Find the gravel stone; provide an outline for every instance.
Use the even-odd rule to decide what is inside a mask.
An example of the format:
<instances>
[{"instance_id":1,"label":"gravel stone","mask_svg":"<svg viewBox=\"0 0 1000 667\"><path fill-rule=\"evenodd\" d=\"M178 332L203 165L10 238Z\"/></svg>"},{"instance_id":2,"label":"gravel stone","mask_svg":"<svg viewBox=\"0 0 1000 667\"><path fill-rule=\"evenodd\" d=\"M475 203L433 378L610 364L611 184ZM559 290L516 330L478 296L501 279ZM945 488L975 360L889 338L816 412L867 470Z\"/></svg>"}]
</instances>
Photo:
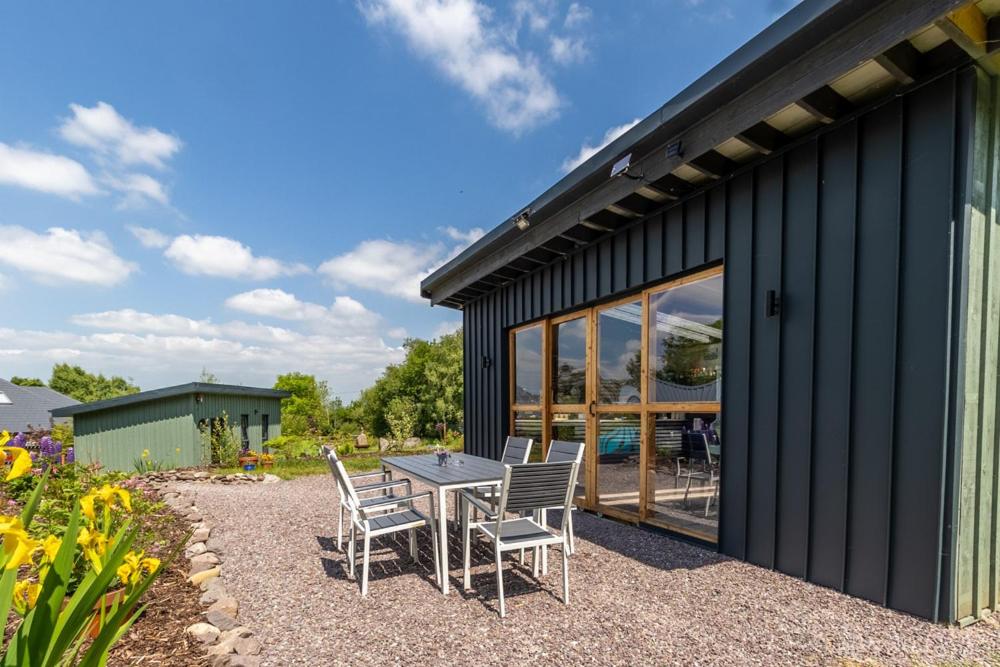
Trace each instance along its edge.
<instances>
[{"instance_id":1,"label":"gravel stone","mask_svg":"<svg viewBox=\"0 0 1000 667\"><path fill-rule=\"evenodd\" d=\"M451 594L442 597L434 577L428 529L418 530L419 565L409 560L405 533L373 539L369 597L361 599L358 582L348 578L346 555L335 550L338 495L331 475L305 477L276 484L180 484L197 495L197 504L216 526L214 533L226 554L225 588L240 602L240 614L263 645L260 664L270 666L428 664L746 665L840 665L991 664L1000 654L1000 629L989 620L963 629L941 626L781 574L741 562L661 534L579 512L574 514L577 552L570 559L571 605L562 605L562 559L559 549L550 549L548 574L534 580L530 566L519 566L515 552L505 557L503 564L508 615L502 620L497 617L495 574L492 551L480 544L473 549L472 590L461 591L461 543L454 525L449 539ZM254 521L246 521L248 507L254 507ZM550 512L549 521L556 525L560 513Z\"/></svg>"},{"instance_id":2,"label":"gravel stone","mask_svg":"<svg viewBox=\"0 0 1000 667\"><path fill-rule=\"evenodd\" d=\"M206 620L223 631L234 629L240 626L239 622L231 615L223 611L217 610L210 610L205 613Z\"/></svg>"},{"instance_id":3,"label":"gravel stone","mask_svg":"<svg viewBox=\"0 0 1000 667\"><path fill-rule=\"evenodd\" d=\"M199 622L188 627L186 631L190 636L204 644L213 644L220 638L220 630L216 626L203 622Z\"/></svg>"},{"instance_id":4,"label":"gravel stone","mask_svg":"<svg viewBox=\"0 0 1000 667\"><path fill-rule=\"evenodd\" d=\"M221 597L209 607L209 611L221 611L235 618L237 616L239 607L237 600L229 596Z\"/></svg>"}]
</instances>

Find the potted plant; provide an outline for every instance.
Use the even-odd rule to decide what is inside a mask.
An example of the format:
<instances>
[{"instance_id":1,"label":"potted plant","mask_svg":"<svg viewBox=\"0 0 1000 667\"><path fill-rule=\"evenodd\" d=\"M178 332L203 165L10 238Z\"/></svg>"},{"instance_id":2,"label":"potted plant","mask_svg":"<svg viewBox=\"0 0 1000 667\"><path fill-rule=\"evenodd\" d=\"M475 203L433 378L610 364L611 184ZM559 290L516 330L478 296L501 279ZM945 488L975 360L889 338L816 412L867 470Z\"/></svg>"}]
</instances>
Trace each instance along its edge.
<instances>
[{"instance_id":1,"label":"potted plant","mask_svg":"<svg viewBox=\"0 0 1000 667\"><path fill-rule=\"evenodd\" d=\"M264 453L260 455L259 460L263 468L266 469L273 467L275 456L269 453Z\"/></svg>"},{"instance_id":2,"label":"potted plant","mask_svg":"<svg viewBox=\"0 0 1000 667\"><path fill-rule=\"evenodd\" d=\"M256 452L250 449L247 449L242 452L239 458L239 463L245 471L252 471L256 469L256 465L258 461L258 456Z\"/></svg>"}]
</instances>

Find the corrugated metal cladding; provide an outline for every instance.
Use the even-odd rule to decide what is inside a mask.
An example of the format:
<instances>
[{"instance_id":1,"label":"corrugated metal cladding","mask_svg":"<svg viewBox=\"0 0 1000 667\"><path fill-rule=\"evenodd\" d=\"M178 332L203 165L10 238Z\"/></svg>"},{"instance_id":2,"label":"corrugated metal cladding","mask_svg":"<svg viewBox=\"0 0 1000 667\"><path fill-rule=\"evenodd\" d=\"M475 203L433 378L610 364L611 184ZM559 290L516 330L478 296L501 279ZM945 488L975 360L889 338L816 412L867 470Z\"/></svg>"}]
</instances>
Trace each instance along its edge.
<instances>
[{"instance_id":1,"label":"corrugated metal cladding","mask_svg":"<svg viewBox=\"0 0 1000 667\"><path fill-rule=\"evenodd\" d=\"M949 391L956 318L954 293L961 239L954 225L964 208L976 82L973 68L946 74L814 134L698 194L477 300L464 309L467 449L472 453L498 457L507 428L506 329L539 317L575 309L725 258L725 365L723 407L727 435L722 473L720 549L728 554L923 617L954 621L948 555L952 524L944 505L950 486L954 400ZM766 318L764 299L772 288L781 294L781 317ZM985 520L995 553L997 513ZM982 451L995 460L1000 447Z\"/></svg>"},{"instance_id":2,"label":"corrugated metal cladding","mask_svg":"<svg viewBox=\"0 0 1000 667\"><path fill-rule=\"evenodd\" d=\"M74 439L76 456L82 463L99 463L107 469L132 471L143 450L149 449L149 459L171 467L201 466L210 463L210 451L205 450L197 425L199 421L227 414L235 437L239 440L241 416L248 415L250 448L260 451L262 443L262 415L268 415L268 439L280 436L280 398L217 394L204 394L201 403L197 402L194 394L184 394L91 412L74 415Z\"/></svg>"},{"instance_id":3,"label":"corrugated metal cladding","mask_svg":"<svg viewBox=\"0 0 1000 667\"><path fill-rule=\"evenodd\" d=\"M151 459L172 467L201 466L201 450L192 413L193 397L189 394L122 406L112 409L78 414L73 417L74 449L77 459L84 463L99 463L107 469L131 471L145 448L149 450Z\"/></svg>"}]
</instances>

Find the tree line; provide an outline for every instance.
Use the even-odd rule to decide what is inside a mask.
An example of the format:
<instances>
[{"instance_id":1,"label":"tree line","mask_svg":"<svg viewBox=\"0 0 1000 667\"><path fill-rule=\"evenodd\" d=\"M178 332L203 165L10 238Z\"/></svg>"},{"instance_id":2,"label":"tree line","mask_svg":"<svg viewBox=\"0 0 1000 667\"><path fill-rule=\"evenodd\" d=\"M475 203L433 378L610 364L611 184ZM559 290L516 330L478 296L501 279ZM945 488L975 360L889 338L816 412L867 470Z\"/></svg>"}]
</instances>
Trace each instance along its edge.
<instances>
[{"instance_id":1,"label":"tree line","mask_svg":"<svg viewBox=\"0 0 1000 667\"><path fill-rule=\"evenodd\" d=\"M463 347L460 330L429 341L413 338L405 341L406 356L402 362L388 366L374 384L349 403L332 396L327 383L308 373L290 372L278 376L273 388L291 392L291 397L282 400L282 434L288 436L329 437L355 435L362 432L375 437L386 437L400 441L412 436L440 439L462 429L464 396L462 362ZM79 366L62 363L54 365L47 387L83 402L97 401L140 392L140 388L130 379L91 373ZM12 377L10 382L24 386L47 386L40 378ZM199 381L215 383L219 380L204 368Z\"/></svg>"}]
</instances>

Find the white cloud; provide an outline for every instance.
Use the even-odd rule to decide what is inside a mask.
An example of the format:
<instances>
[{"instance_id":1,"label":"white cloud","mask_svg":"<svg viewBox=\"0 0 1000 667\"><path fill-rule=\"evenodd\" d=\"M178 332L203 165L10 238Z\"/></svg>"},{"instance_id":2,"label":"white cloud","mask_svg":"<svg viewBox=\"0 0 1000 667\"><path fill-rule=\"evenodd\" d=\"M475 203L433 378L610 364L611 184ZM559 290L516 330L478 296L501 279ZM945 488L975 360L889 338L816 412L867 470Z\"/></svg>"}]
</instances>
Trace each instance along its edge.
<instances>
[{"instance_id":1,"label":"white cloud","mask_svg":"<svg viewBox=\"0 0 1000 667\"><path fill-rule=\"evenodd\" d=\"M150 248L165 248L170 244L171 238L156 229L133 225L129 225L125 227L140 243L143 247Z\"/></svg>"},{"instance_id":2,"label":"white cloud","mask_svg":"<svg viewBox=\"0 0 1000 667\"><path fill-rule=\"evenodd\" d=\"M451 226L448 226L440 229L445 235L454 240L470 245L480 239L486 232L481 228L477 227L464 231Z\"/></svg>"},{"instance_id":3,"label":"white cloud","mask_svg":"<svg viewBox=\"0 0 1000 667\"><path fill-rule=\"evenodd\" d=\"M361 243L354 249L326 261L318 267L318 272L338 284L360 287L403 298L415 302L421 302L419 286L421 280L442 263L445 250L443 244L424 244L383 240L368 240Z\"/></svg>"},{"instance_id":4,"label":"white cloud","mask_svg":"<svg viewBox=\"0 0 1000 667\"><path fill-rule=\"evenodd\" d=\"M296 296L280 289L271 289L261 288L238 294L226 299L226 306L232 309L260 316L266 316L290 320L305 320L322 318L327 313L327 309L322 305L300 301Z\"/></svg>"},{"instance_id":5,"label":"white cloud","mask_svg":"<svg viewBox=\"0 0 1000 667\"><path fill-rule=\"evenodd\" d=\"M94 107L88 107L77 104L69 104L73 116L65 120L59 130L62 137L71 143L91 149L98 154L111 156L124 165L146 165L161 169L165 167L165 162L181 149L182 143L179 138L152 127L137 127L129 120L120 115L112 105L100 100Z\"/></svg>"},{"instance_id":6,"label":"white cloud","mask_svg":"<svg viewBox=\"0 0 1000 667\"><path fill-rule=\"evenodd\" d=\"M641 119L637 118L627 123L610 128L606 132L602 140L596 145L591 145L585 142L581 147L577 155L565 159L561 166L562 173L568 173L583 163L613 141L640 122Z\"/></svg>"},{"instance_id":7,"label":"white cloud","mask_svg":"<svg viewBox=\"0 0 1000 667\"><path fill-rule=\"evenodd\" d=\"M73 315L70 319L72 323L83 327L131 332L156 332L162 334L202 335L218 335L219 329L208 320L197 320L177 315L170 314L156 315L128 308L124 309Z\"/></svg>"},{"instance_id":8,"label":"white cloud","mask_svg":"<svg viewBox=\"0 0 1000 667\"><path fill-rule=\"evenodd\" d=\"M592 16L592 12L590 8L573 1L569 7L564 22L564 26L568 29L578 28L589 21Z\"/></svg>"},{"instance_id":9,"label":"white cloud","mask_svg":"<svg viewBox=\"0 0 1000 667\"><path fill-rule=\"evenodd\" d=\"M75 199L83 195L92 195L101 192L87 169L80 163L67 157L25 148L13 147L0 142L0 183L7 184Z\"/></svg>"},{"instance_id":10,"label":"white cloud","mask_svg":"<svg viewBox=\"0 0 1000 667\"><path fill-rule=\"evenodd\" d=\"M516 0L513 5L513 12L515 19L515 26L518 27L525 22L533 32L541 32L547 29L555 9L553 0Z\"/></svg>"},{"instance_id":11,"label":"white cloud","mask_svg":"<svg viewBox=\"0 0 1000 667\"><path fill-rule=\"evenodd\" d=\"M128 173L120 176L108 175L104 178L109 186L125 194L121 204L124 208L139 207L146 203L146 200L151 200L164 205L168 204L168 196L161 182L146 174L138 173Z\"/></svg>"},{"instance_id":12,"label":"white cloud","mask_svg":"<svg viewBox=\"0 0 1000 667\"><path fill-rule=\"evenodd\" d=\"M0 226L0 238L3 242L5 264L40 282L52 284L67 282L109 286L122 282L137 268L135 264L122 258L116 254L108 238L100 230L88 233L57 227L50 228L44 233L38 233L19 226Z\"/></svg>"},{"instance_id":13,"label":"white cloud","mask_svg":"<svg viewBox=\"0 0 1000 667\"><path fill-rule=\"evenodd\" d=\"M582 38L576 37L561 37L553 34L550 39L550 56L558 63L564 65L574 64L584 61L588 55L588 51Z\"/></svg>"},{"instance_id":14,"label":"white cloud","mask_svg":"<svg viewBox=\"0 0 1000 667\"><path fill-rule=\"evenodd\" d=\"M436 338L453 333L462 327L462 320L449 320L440 323L434 330L433 337Z\"/></svg>"},{"instance_id":15,"label":"white cloud","mask_svg":"<svg viewBox=\"0 0 1000 667\"><path fill-rule=\"evenodd\" d=\"M541 70L534 56L504 39L504 31L494 20L492 9L475 0L359 0L359 8L370 25L387 27L402 35L416 53L432 62L437 68L485 107L490 121L499 128L516 133L529 129L555 116L561 104L556 88Z\"/></svg>"},{"instance_id":16,"label":"white cloud","mask_svg":"<svg viewBox=\"0 0 1000 667\"><path fill-rule=\"evenodd\" d=\"M179 236L173 239L163 254L180 270L191 275L203 275L221 277L265 280L284 275L293 275L309 272L308 267L297 263L293 264L282 262L273 258L254 255L251 249L238 241L226 237L196 234Z\"/></svg>"}]
</instances>

